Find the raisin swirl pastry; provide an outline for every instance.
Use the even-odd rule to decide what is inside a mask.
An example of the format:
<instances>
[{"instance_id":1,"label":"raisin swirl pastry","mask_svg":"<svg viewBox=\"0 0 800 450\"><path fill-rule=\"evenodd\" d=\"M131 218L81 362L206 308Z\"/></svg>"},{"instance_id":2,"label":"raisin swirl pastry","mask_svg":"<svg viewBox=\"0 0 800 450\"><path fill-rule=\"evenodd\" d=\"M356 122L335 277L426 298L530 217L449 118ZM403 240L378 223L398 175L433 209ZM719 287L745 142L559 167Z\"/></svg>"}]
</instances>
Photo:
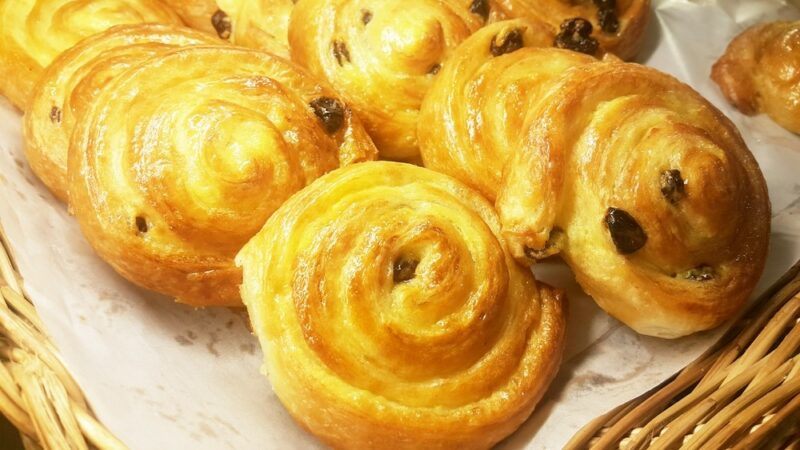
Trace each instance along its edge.
<instances>
[{"instance_id":1,"label":"raisin swirl pastry","mask_svg":"<svg viewBox=\"0 0 800 450\"><path fill-rule=\"evenodd\" d=\"M753 26L738 36L731 42L726 51L713 66L711 77L717 83L728 100L743 113L750 115L760 112L764 112L780 125L790 131L800 134L800 21L794 22L773 22Z\"/></svg>"},{"instance_id":2,"label":"raisin swirl pastry","mask_svg":"<svg viewBox=\"0 0 800 450\"><path fill-rule=\"evenodd\" d=\"M414 160L419 158L416 134L417 119L422 99L449 53L462 41L496 15L488 1L451 0L304 0L295 6L290 20L289 40L292 59L330 81L349 102L364 122L382 157L397 160Z\"/></svg>"},{"instance_id":3,"label":"raisin swirl pastry","mask_svg":"<svg viewBox=\"0 0 800 450\"><path fill-rule=\"evenodd\" d=\"M185 22L195 28L213 33L222 39L238 45L268 51L280 56L288 57L288 30L289 18L294 2L290 0L163 0L178 13Z\"/></svg>"},{"instance_id":4,"label":"raisin swirl pastry","mask_svg":"<svg viewBox=\"0 0 800 450\"><path fill-rule=\"evenodd\" d=\"M68 187L71 206L90 245L123 276L140 285L194 305L240 305L238 287L242 273L232 263L236 253L259 229L284 200L314 179L339 166L374 158L376 151L364 129L336 93L298 67L268 53L229 46L191 46L158 56L118 74L97 96L94 102L77 118L68 156Z\"/></svg>"},{"instance_id":5,"label":"raisin swirl pastry","mask_svg":"<svg viewBox=\"0 0 800 450\"><path fill-rule=\"evenodd\" d=\"M236 257L244 272L242 296L265 353L266 371L277 395L297 422L334 448L437 449L488 448L511 433L528 417L558 368L565 328L563 294L537 283L530 272L515 263L499 237L499 221L490 204L477 193L445 175L409 164L390 162L368 162L339 169L319 179L287 201Z\"/></svg>"},{"instance_id":6,"label":"raisin swirl pastry","mask_svg":"<svg viewBox=\"0 0 800 450\"><path fill-rule=\"evenodd\" d=\"M770 204L764 179L755 160L731 121L693 90L664 73L640 65L618 62L600 62L571 68L531 113L519 149L510 158L497 202L504 233L516 258L534 260L559 251L573 270L579 283L604 309L642 334L673 338L713 327L732 317L749 297L764 267L770 228Z\"/></svg>"},{"instance_id":7,"label":"raisin swirl pastry","mask_svg":"<svg viewBox=\"0 0 800 450\"><path fill-rule=\"evenodd\" d=\"M528 22L518 19L490 24L469 37L453 53L437 77L425 98L421 109L418 133L421 154L425 167L448 174L478 190L491 201L495 200L502 181L502 172L512 150L516 148L527 113L543 98L549 87L558 81L564 71L576 66L595 62L595 58L572 51L539 47L546 44L546 36Z\"/></svg>"},{"instance_id":8,"label":"raisin swirl pastry","mask_svg":"<svg viewBox=\"0 0 800 450\"><path fill-rule=\"evenodd\" d=\"M545 25L553 36L552 45L596 56L612 53L625 60L633 59L642 46L645 28L650 15L650 0L497 0L501 11L507 18L523 18Z\"/></svg>"},{"instance_id":9,"label":"raisin swirl pastry","mask_svg":"<svg viewBox=\"0 0 800 450\"><path fill-rule=\"evenodd\" d=\"M24 119L25 145L26 156L33 171L56 196L63 201L67 201L67 157L69 142L76 118L93 100L106 83L117 74L148 59L183 46L204 44L209 45L219 41L211 36L182 27L157 24L118 25L106 31L85 39L56 58L46 70L34 88Z\"/></svg>"},{"instance_id":10,"label":"raisin swirl pastry","mask_svg":"<svg viewBox=\"0 0 800 450\"><path fill-rule=\"evenodd\" d=\"M55 57L82 39L116 25L151 22L181 24L180 18L167 6L156 0L0 0L0 94L4 95L20 109L25 109L35 82Z\"/></svg>"}]
</instances>

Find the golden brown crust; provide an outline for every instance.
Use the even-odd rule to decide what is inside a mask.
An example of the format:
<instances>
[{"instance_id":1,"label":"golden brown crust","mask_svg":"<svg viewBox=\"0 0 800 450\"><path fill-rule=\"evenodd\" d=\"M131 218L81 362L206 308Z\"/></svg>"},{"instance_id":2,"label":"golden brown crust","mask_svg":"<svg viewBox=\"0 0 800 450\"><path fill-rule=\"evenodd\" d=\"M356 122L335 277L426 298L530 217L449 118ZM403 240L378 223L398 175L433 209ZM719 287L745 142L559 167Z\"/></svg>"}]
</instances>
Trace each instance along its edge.
<instances>
[{"instance_id":1,"label":"golden brown crust","mask_svg":"<svg viewBox=\"0 0 800 450\"><path fill-rule=\"evenodd\" d=\"M393 0L378 2L367 0L304 0L296 5L291 18L289 36L292 59L328 80L348 100L364 122L384 158L411 161L419 157L416 135L417 119L422 99L448 55L458 44L484 24L485 20L480 12L470 12L472 0ZM486 18L491 21L495 16L496 8L489 8Z\"/></svg>"},{"instance_id":2,"label":"golden brown crust","mask_svg":"<svg viewBox=\"0 0 800 450\"><path fill-rule=\"evenodd\" d=\"M185 24L195 29L203 31L215 35L217 34L211 19L216 12L220 9L216 0L160 0L174 10L178 14Z\"/></svg>"},{"instance_id":3,"label":"golden brown crust","mask_svg":"<svg viewBox=\"0 0 800 450\"><path fill-rule=\"evenodd\" d=\"M25 147L26 156L33 171L60 200L67 201L67 153L75 119L94 99L103 86L118 73L156 55L187 45L213 44L219 40L212 37L183 27L155 24L119 25L82 41L63 53L50 64L34 88L24 119Z\"/></svg>"},{"instance_id":4,"label":"golden brown crust","mask_svg":"<svg viewBox=\"0 0 800 450\"><path fill-rule=\"evenodd\" d=\"M320 175L339 166L373 158L376 151L366 133L341 99L329 88L292 63L263 52L224 46L207 47L194 46L163 54L121 73L102 89L76 122L68 157L69 194L71 206L84 234L97 252L121 274L141 286L176 297L179 301L197 305L235 305L240 303L237 287L242 274L233 264L233 256L286 198Z\"/></svg>"},{"instance_id":5,"label":"golden brown crust","mask_svg":"<svg viewBox=\"0 0 800 450\"><path fill-rule=\"evenodd\" d=\"M15 0L0 2L0 93L9 98L14 105L21 109L25 108L35 84L45 67L62 52L84 38L102 31L113 25L152 22L180 24L180 19L173 11L157 0L97 0L90 2L79 0Z\"/></svg>"},{"instance_id":6,"label":"golden brown crust","mask_svg":"<svg viewBox=\"0 0 800 450\"><path fill-rule=\"evenodd\" d=\"M712 68L711 77L720 87L727 99L743 113L749 115L764 112L780 125L795 133L800 133L800 21L796 22L774 22L753 26L736 37Z\"/></svg>"},{"instance_id":7,"label":"golden brown crust","mask_svg":"<svg viewBox=\"0 0 800 450\"><path fill-rule=\"evenodd\" d=\"M370 162L339 169L315 181L284 204L236 257L244 272L242 295L265 354L267 373L277 395L298 422L333 448L384 449L485 449L509 435L528 417L557 370L561 357L565 327L563 294L536 282L529 271L515 264L499 236L499 221L490 204L474 191L444 175L405 163Z\"/></svg>"},{"instance_id":8,"label":"golden brown crust","mask_svg":"<svg viewBox=\"0 0 800 450\"><path fill-rule=\"evenodd\" d=\"M695 91L666 74L636 64L601 62L570 69L531 115L520 149L507 164L503 186L497 202L505 236L517 258L560 250L582 287L607 311L641 333L665 337L675 337L714 327L733 316L747 300L763 270L770 231L770 206L763 174L733 124Z\"/></svg>"},{"instance_id":9,"label":"golden brown crust","mask_svg":"<svg viewBox=\"0 0 800 450\"><path fill-rule=\"evenodd\" d=\"M533 23L518 19L489 24L464 41L453 53L428 92L421 108L418 135L423 162L426 167L451 175L481 192L493 203L502 182L502 172L506 162L518 143L527 114L545 95L550 86L556 83L568 68L597 61L592 57L571 51L551 48L535 48L549 45L548 36ZM521 47L509 53L494 55L492 51L492 43L506 40L510 36L521 36Z\"/></svg>"},{"instance_id":10,"label":"golden brown crust","mask_svg":"<svg viewBox=\"0 0 800 450\"><path fill-rule=\"evenodd\" d=\"M642 46L645 28L649 20L650 12L650 0L501 0L497 0L503 15L509 18L521 18L547 25L554 38L561 30L562 24L574 18L583 18L592 24L591 37L597 41L598 48L594 55L601 56L606 53L612 53L625 60L630 60L634 58ZM616 31L604 31L600 21L601 9L600 4L611 4L611 9L618 22Z\"/></svg>"}]
</instances>

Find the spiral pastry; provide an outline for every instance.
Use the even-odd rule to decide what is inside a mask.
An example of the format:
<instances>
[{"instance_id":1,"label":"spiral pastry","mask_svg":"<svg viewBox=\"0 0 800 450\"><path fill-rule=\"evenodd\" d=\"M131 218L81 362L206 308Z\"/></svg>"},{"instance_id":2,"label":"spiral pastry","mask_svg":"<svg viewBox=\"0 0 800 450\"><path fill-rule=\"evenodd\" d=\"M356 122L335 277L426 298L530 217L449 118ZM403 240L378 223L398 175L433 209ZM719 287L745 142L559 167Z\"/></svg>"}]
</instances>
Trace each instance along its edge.
<instances>
[{"instance_id":1,"label":"spiral pastry","mask_svg":"<svg viewBox=\"0 0 800 450\"><path fill-rule=\"evenodd\" d=\"M773 22L754 26L739 35L731 42L723 56L714 64L711 77L717 83L728 100L742 112L749 115L764 112L780 125L790 131L800 134L800 21L794 22Z\"/></svg>"},{"instance_id":2,"label":"spiral pastry","mask_svg":"<svg viewBox=\"0 0 800 450\"><path fill-rule=\"evenodd\" d=\"M330 81L349 102L364 122L382 157L397 160L414 160L419 158L416 134L417 120L422 99L452 49L496 14L489 1L451 0L304 0L295 6L290 20L289 39L292 59Z\"/></svg>"},{"instance_id":3,"label":"spiral pastry","mask_svg":"<svg viewBox=\"0 0 800 450\"><path fill-rule=\"evenodd\" d=\"M214 37L185 28L170 25L150 24L120 25L86 39L63 53L48 67L34 88L24 119L25 141L25 151L32 170L61 201L67 201L67 156L70 137L77 117L92 101L105 84L117 74L132 66L181 46L218 43Z\"/></svg>"},{"instance_id":4,"label":"spiral pastry","mask_svg":"<svg viewBox=\"0 0 800 450\"><path fill-rule=\"evenodd\" d=\"M645 28L650 14L650 0L497 0L501 14L509 18L522 18L536 22L549 29L554 46L597 56L611 53L625 60L633 59L640 49L643 42Z\"/></svg>"},{"instance_id":5,"label":"spiral pastry","mask_svg":"<svg viewBox=\"0 0 800 450\"><path fill-rule=\"evenodd\" d=\"M505 235L516 258L537 259L560 251L575 273L579 283L605 310L641 333L673 338L716 326L736 313L752 291L764 267L770 227L770 206L765 182L757 164L733 124L695 91L666 74L636 64L600 62L573 68L554 86L532 114L518 151L509 159L497 204Z\"/></svg>"},{"instance_id":6,"label":"spiral pastry","mask_svg":"<svg viewBox=\"0 0 800 450\"><path fill-rule=\"evenodd\" d=\"M526 115L543 98L549 87L557 82L565 70L580 65L595 62L594 58L571 51L541 47L546 36L531 23L519 19L491 24L473 34L456 49L438 75L423 102L418 130L421 155L425 166L450 175L478 190L489 200L494 201L502 181L502 171L513 149L517 148Z\"/></svg>"},{"instance_id":7,"label":"spiral pastry","mask_svg":"<svg viewBox=\"0 0 800 450\"><path fill-rule=\"evenodd\" d=\"M173 11L157 0L0 0L0 94L5 95L14 105L24 110L35 82L54 58L83 38L92 35L119 24L143 23L152 22L180 24L180 19Z\"/></svg>"},{"instance_id":8,"label":"spiral pastry","mask_svg":"<svg viewBox=\"0 0 800 450\"><path fill-rule=\"evenodd\" d=\"M122 72L100 91L76 122L68 156L68 187L71 206L84 234L95 250L123 276L144 287L176 297L179 301L195 305L240 305L238 290L241 274L233 264L234 255L285 199L314 179L339 166L374 158L376 152L364 129L336 93L288 61L263 52L225 46L208 47L194 46L164 54Z\"/></svg>"},{"instance_id":9,"label":"spiral pastry","mask_svg":"<svg viewBox=\"0 0 800 450\"><path fill-rule=\"evenodd\" d=\"M563 295L537 283L530 272L515 264L499 237L499 222L490 204L477 193L445 175L408 164L389 162L371 162L342 168L319 179L286 202L236 257L244 271L242 296L265 353L267 372L275 392L295 419L333 448L450 449L488 448L514 431L529 415L559 366L564 332Z\"/></svg>"},{"instance_id":10,"label":"spiral pastry","mask_svg":"<svg viewBox=\"0 0 800 450\"><path fill-rule=\"evenodd\" d=\"M237 45L264 50L283 57L289 57L288 42L288 30L289 18L294 4L293 0L163 0L176 10L183 20L195 28L211 32L221 38Z\"/></svg>"}]
</instances>

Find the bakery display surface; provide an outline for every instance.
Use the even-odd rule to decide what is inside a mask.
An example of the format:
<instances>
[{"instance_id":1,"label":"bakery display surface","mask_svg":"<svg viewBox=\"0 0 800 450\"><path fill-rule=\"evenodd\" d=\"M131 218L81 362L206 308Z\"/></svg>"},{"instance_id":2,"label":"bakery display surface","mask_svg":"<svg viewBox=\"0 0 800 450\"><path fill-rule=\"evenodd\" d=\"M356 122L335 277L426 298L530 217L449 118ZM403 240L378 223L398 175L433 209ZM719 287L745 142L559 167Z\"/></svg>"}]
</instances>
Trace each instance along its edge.
<instances>
[{"instance_id":1,"label":"bakery display surface","mask_svg":"<svg viewBox=\"0 0 800 450\"><path fill-rule=\"evenodd\" d=\"M23 118L11 103L0 103L0 238L15 262L0 254L0 348L0 366L22 390L0 389L15 406L10 416L23 432L46 445L83 438L98 448L489 448L559 448L593 418L653 387L710 347L725 326L676 338L723 322L800 258L797 137L764 115L748 116L731 107L708 73L731 39L753 24L800 18L800 11L780 0L693 2L570 2L577 14L553 37L553 23L530 16L508 20L499 2L421 1L416 3L341 2L330 13L302 17L334 21L328 56L353 76L355 93L380 79L380 98L401 99L407 67L434 65L414 91L420 100L386 115L383 131L400 122L417 154L396 159L372 141L378 134L333 77L289 60L296 50L282 56L247 47L232 37L241 21L235 7L209 2L172 2L177 16L195 32L171 23L107 27L55 59ZM601 50L600 40L633 25L637 4L651 11L634 65ZM347 64L376 53L383 55L380 74ZM777 366L768 344L754 344L761 368ZM795 387L783 366L768 376L780 382L779 393ZM457 37L447 27L476 18L476 24ZM309 2L292 5L290 28ZM728 398L737 406L753 397L745 392ZM447 43L439 54L417 44ZM794 351L785 338L776 355ZM681 417L689 429L703 421ZM211 27L196 22L211 12ZM370 161L378 155L406 162ZM254 9L246 17L262 26ZM66 157L67 168L51 163Z\"/></svg>"}]
</instances>

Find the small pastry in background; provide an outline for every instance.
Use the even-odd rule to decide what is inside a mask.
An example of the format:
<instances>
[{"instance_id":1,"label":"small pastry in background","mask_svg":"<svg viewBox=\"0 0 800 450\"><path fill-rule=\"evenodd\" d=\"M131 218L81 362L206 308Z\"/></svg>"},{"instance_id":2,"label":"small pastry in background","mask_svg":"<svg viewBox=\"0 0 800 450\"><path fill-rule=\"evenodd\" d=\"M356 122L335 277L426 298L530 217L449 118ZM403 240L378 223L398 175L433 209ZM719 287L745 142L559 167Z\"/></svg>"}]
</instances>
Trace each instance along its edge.
<instances>
[{"instance_id":1,"label":"small pastry in background","mask_svg":"<svg viewBox=\"0 0 800 450\"><path fill-rule=\"evenodd\" d=\"M151 24L118 25L104 32L85 39L56 58L45 71L33 90L32 97L24 117L25 151L27 159L33 171L60 200L67 202L67 157L69 142L77 116L93 101L103 87L118 73L156 55L175 49L181 46L220 43L214 37L188 28L171 25Z\"/></svg>"},{"instance_id":2,"label":"small pastry in background","mask_svg":"<svg viewBox=\"0 0 800 450\"><path fill-rule=\"evenodd\" d=\"M34 85L44 70L60 53L74 45L80 40L119 24L154 23L182 24L180 18L168 7L157 0L5 0L0 3L0 95L4 95L17 107L24 110L30 98Z\"/></svg>"},{"instance_id":3,"label":"small pastry in background","mask_svg":"<svg viewBox=\"0 0 800 450\"><path fill-rule=\"evenodd\" d=\"M729 45L726 51L714 65L710 77L718 84L726 98L744 114L751 115L761 112L768 114L774 121L791 132L800 133L800 21L794 22L774 22L753 26L736 37Z\"/></svg>"},{"instance_id":4,"label":"small pastry in background","mask_svg":"<svg viewBox=\"0 0 800 450\"><path fill-rule=\"evenodd\" d=\"M564 48L600 57L607 53L612 53L624 60L631 60L637 55L643 43L644 33L650 14L650 0L497 0L503 15L509 18L522 18L546 25L553 37L553 45L559 48Z\"/></svg>"},{"instance_id":5,"label":"small pastry in background","mask_svg":"<svg viewBox=\"0 0 800 450\"><path fill-rule=\"evenodd\" d=\"M162 0L174 9L186 23L195 28L215 34L220 38L237 45L266 51L284 57L289 57L288 42L288 31L289 17L294 4L293 0Z\"/></svg>"},{"instance_id":6,"label":"small pastry in background","mask_svg":"<svg viewBox=\"0 0 800 450\"><path fill-rule=\"evenodd\" d=\"M420 105L424 96L452 50L472 33L497 16L497 9L490 0L400 0L352 2L347 0L304 0L294 5L289 28L289 40L292 59L330 82L348 101L364 123L384 159L418 161L419 153L416 132Z\"/></svg>"},{"instance_id":7,"label":"small pastry in background","mask_svg":"<svg viewBox=\"0 0 800 450\"><path fill-rule=\"evenodd\" d=\"M260 229L268 218L286 199L319 176L338 167L374 158L377 152L364 129L343 100L333 90L287 60L263 52L230 46L191 46L163 54L123 71L107 84L77 118L68 155L68 190L70 205L89 243L115 270L134 283L193 305L240 305L241 271L232 264L235 254Z\"/></svg>"},{"instance_id":8,"label":"small pastry in background","mask_svg":"<svg viewBox=\"0 0 800 450\"><path fill-rule=\"evenodd\" d=\"M569 68L596 62L594 58L580 53L548 47L548 36L527 21L518 19L490 24L475 33L462 43L453 53L438 75L423 102L418 129L421 154L425 167L450 175L478 190L488 199L494 203L503 180L503 169L512 152L517 148L522 129L527 115Z\"/></svg>"},{"instance_id":9,"label":"small pastry in background","mask_svg":"<svg viewBox=\"0 0 800 450\"><path fill-rule=\"evenodd\" d=\"M474 191L446 175L408 164L389 162L367 162L338 169L312 183L287 201L236 257L243 270L242 297L265 354L265 370L276 394L296 421L333 448L430 449L487 449L509 435L529 416L555 374L561 359L565 328L564 294L536 282L530 271L515 263L499 236L500 224L491 204Z\"/></svg>"}]
</instances>

